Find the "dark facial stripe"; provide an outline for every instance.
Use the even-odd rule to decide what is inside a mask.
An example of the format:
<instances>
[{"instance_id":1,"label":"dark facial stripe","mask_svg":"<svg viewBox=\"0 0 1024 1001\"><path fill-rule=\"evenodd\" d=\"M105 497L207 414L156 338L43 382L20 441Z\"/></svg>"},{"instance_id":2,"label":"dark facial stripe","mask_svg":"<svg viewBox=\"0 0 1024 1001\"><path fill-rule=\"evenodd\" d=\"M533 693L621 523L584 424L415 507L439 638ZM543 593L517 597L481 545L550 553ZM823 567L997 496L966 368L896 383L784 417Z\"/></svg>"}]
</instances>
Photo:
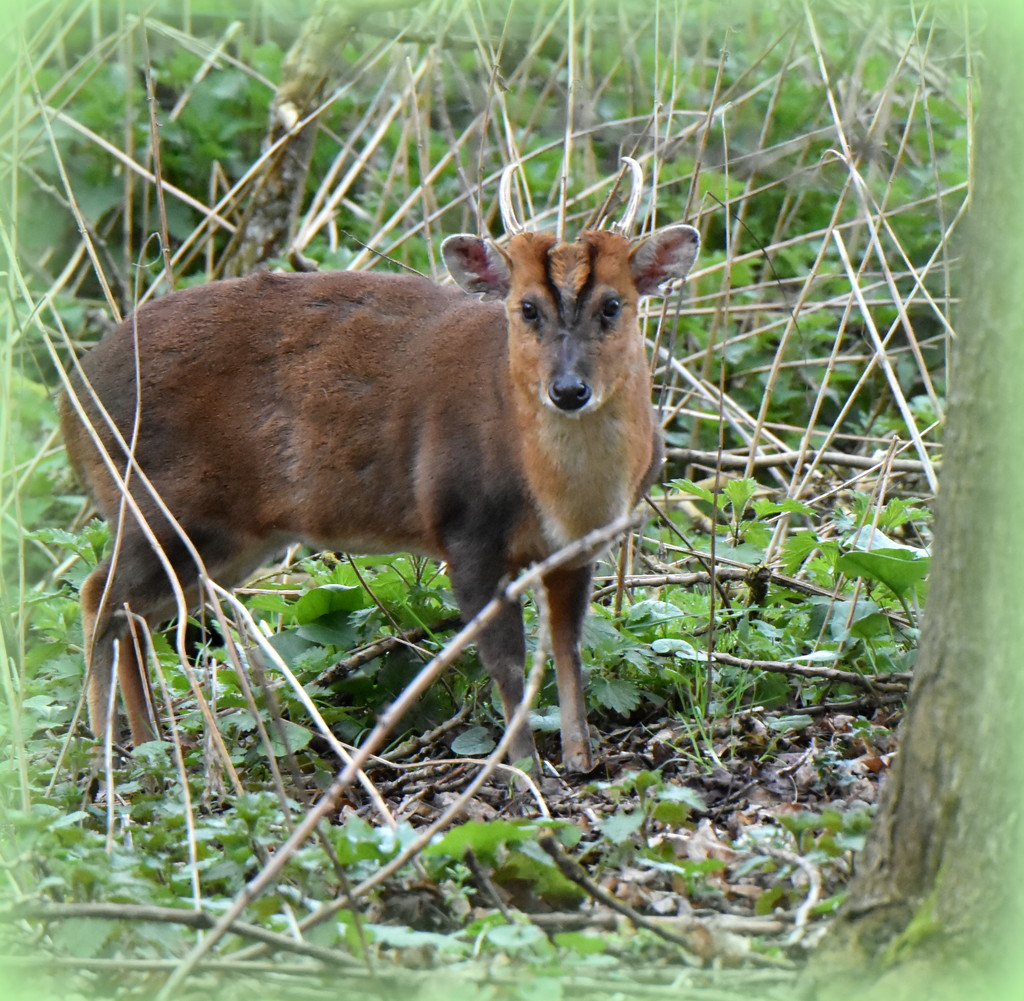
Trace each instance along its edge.
<instances>
[{"instance_id":1,"label":"dark facial stripe","mask_svg":"<svg viewBox=\"0 0 1024 1001\"><path fill-rule=\"evenodd\" d=\"M579 321L595 280L595 261L598 251L596 247L589 244L556 245L549 250L545 260L545 283L558 312L561 324L566 327ZM586 256L584 260L584 247Z\"/></svg>"},{"instance_id":2,"label":"dark facial stripe","mask_svg":"<svg viewBox=\"0 0 1024 1001\"><path fill-rule=\"evenodd\" d=\"M565 321L564 305L561 292L555 279L552 274L552 258L550 249L544 259L544 276L547 289L556 308L561 323L564 327Z\"/></svg>"},{"instance_id":3,"label":"dark facial stripe","mask_svg":"<svg viewBox=\"0 0 1024 1001\"><path fill-rule=\"evenodd\" d=\"M574 324L579 322L595 281L595 261L597 253L596 246L587 243L587 273L575 303L574 316Z\"/></svg>"}]
</instances>

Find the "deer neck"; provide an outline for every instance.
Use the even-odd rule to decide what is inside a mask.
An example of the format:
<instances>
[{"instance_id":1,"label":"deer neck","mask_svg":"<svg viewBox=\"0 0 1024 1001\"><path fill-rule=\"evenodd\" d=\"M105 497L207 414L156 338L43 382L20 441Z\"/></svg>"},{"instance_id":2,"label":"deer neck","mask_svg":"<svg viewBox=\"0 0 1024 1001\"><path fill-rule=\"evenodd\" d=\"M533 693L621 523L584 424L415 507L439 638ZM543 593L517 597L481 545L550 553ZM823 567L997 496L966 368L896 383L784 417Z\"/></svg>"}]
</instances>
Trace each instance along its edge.
<instances>
[{"instance_id":1,"label":"deer neck","mask_svg":"<svg viewBox=\"0 0 1024 1001\"><path fill-rule=\"evenodd\" d=\"M653 456L653 423L648 392L641 386L639 392L626 392L624 387L593 412L569 416L520 395L517 403L524 433L523 465L547 546L553 551L613 521L631 511Z\"/></svg>"}]
</instances>

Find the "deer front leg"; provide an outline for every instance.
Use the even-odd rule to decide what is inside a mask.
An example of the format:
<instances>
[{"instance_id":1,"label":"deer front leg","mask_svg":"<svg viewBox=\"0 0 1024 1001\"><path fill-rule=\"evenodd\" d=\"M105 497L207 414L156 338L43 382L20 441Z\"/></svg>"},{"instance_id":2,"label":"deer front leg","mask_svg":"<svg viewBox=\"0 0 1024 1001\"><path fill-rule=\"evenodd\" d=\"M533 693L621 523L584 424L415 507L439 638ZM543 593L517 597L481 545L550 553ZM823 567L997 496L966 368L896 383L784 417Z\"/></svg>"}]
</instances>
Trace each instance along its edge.
<instances>
[{"instance_id":1,"label":"deer front leg","mask_svg":"<svg viewBox=\"0 0 1024 1001\"><path fill-rule=\"evenodd\" d=\"M581 660L579 648L584 620L590 599L592 564L577 568L557 569L543 577L548 607L548 634L555 662L560 711L563 764L567 770L586 773L592 770L593 766L586 715Z\"/></svg>"},{"instance_id":2,"label":"deer front leg","mask_svg":"<svg viewBox=\"0 0 1024 1001\"><path fill-rule=\"evenodd\" d=\"M506 602L496 617L478 637L477 646L482 663L497 686L507 723L523 699L524 691L524 666L526 651L521 607L518 602ZM454 590L466 622L477 614L497 593L501 578L491 568L500 565L497 560L463 561L458 564L450 563L450 574ZM529 721L524 720L509 744L507 756L509 762L529 760L534 774L539 774L539 762Z\"/></svg>"}]
</instances>

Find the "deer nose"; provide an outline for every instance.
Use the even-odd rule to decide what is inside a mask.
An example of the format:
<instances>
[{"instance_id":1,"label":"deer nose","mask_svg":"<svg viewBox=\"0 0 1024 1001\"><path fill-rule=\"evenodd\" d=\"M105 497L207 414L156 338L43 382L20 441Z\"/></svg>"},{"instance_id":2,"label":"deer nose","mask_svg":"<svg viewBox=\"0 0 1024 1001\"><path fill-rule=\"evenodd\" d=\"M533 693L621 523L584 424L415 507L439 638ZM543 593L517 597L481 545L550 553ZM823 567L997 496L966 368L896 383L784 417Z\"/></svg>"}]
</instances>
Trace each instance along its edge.
<instances>
[{"instance_id":1,"label":"deer nose","mask_svg":"<svg viewBox=\"0 0 1024 1001\"><path fill-rule=\"evenodd\" d=\"M548 393L552 402L558 409L569 412L576 411L585 406L592 396L591 386L576 376L560 376L552 381L549 385Z\"/></svg>"}]
</instances>

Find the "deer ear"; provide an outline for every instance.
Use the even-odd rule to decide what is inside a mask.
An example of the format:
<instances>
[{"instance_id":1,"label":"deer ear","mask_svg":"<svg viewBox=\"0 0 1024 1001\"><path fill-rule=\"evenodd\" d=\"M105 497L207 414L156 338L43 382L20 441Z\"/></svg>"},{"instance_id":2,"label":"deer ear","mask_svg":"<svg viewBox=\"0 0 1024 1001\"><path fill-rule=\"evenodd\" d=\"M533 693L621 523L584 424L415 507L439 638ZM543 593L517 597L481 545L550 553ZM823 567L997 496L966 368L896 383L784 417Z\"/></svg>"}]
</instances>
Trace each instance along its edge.
<instances>
[{"instance_id":1,"label":"deer ear","mask_svg":"<svg viewBox=\"0 0 1024 1001\"><path fill-rule=\"evenodd\" d=\"M454 235L444 240L441 247L442 256L451 275L458 285L468 293L484 293L484 299L505 298L510 290L510 273L507 259L502 251L493 244L478 237L467 235Z\"/></svg>"},{"instance_id":2,"label":"deer ear","mask_svg":"<svg viewBox=\"0 0 1024 1001\"><path fill-rule=\"evenodd\" d=\"M695 261L700 245L699 233L692 227L684 224L659 229L637 243L630 255L631 270L639 295L649 295L658 293L661 285L667 282L685 278Z\"/></svg>"}]
</instances>

